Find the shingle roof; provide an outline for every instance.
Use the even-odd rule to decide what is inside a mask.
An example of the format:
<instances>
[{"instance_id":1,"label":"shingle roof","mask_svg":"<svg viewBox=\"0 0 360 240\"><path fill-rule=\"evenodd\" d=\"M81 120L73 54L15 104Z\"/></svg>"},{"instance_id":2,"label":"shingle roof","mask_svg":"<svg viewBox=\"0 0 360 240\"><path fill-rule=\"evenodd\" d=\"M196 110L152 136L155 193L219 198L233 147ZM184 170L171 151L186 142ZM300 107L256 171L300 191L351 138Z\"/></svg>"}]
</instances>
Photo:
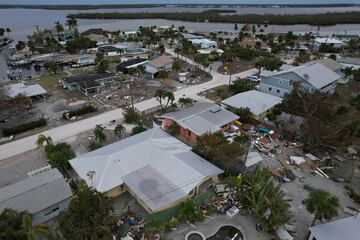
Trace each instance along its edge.
<instances>
[{"instance_id":1,"label":"shingle roof","mask_svg":"<svg viewBox=\"0 0 360 240\"><path fill-rule=\"evenodd\" d=\"M344 66L341 64L329 58L325 59L323 59L316 61L316 62L321 64L333 71L337 71L343 68Z\"/></svg>"},{"instance_id":2,"label":"shingle roof","mask_svg":"<svg viewBox=\"0 0 360 240\"><path fill-rule=\"evenodd\" d=\"M164 66L173 62L173 59L168 56L164 55L163 55L161 56L160 56L150 61L149 60L149 64L150 64L154 67L158 69L159 68L164 67Z\"/></svg>"},{"instance_id":3,"label":"shingle roof","mask_svg":"<svg viewBox=\"0 0 360 240\"><path fill-rule=\"evenodd\" d=\"M233 96L222 101L222 103L235 108L249 108L253 114L258 115L259 115L264 112L265 112L277 104L281 103L282 99L279 97L275 96L262 92L254 90L253 90L245 92L241 93L240 93Z\"/></svg>"},{"instance_id":4,"label":"shingle roof","mask_svg":"<svg viewBox=\"0 0 360 240\"><path fill-rule=\"evenodd\" d=\"M360 217L350 216L352 217L349 217L338 220L332 222L314 226L309 228L309 229L314 236L317 240L358 240L360 235Z\"/></svg>"},{"instance_id":5,"label":"shingle roof","mask_svg":"<svg viewBox=\"0 0 360 240\"><path fill-rule=\"evenodd\" d=\"M24 180L0 189L0 212L6 208L10 208L19 211L27 211L31 214L36 213L62 201L71 197L72 193L68 185L61 174L57 169L52 169Z\"/></svg>"},{"instance_id":6,"label":"shingle roof","mask_svg":"<svg viewBox=\"0 0 360 240\"><path fill-rule=\"evenodd\" d=\"M181 126L188 129L198 135L201 135L207 132L216 132L222 129L221 127L234 121L240 117L214 103L208 102L199 102L190 107L183 108L178 111L165 114L161 117L174 120Z\"/></svg>"},{"instance_id":7,"label":"shingle roof","mask_svg":"<svg viewBox=\"0 0 360 240\"><path fill-rule=\"evenodd\" d=\"M70 161L70 164L80 177L86 181L88 185L92 185L100 192L106 192L124 183L153 211L165 206L189 194L192 189L203 180L208 177L220 174L222 170L213 165L191 151L190 147L158 128L154 128L149 130L80 156ZM96 171L92 180L87 176L89 171Z\"/></svg>"}]
</instances>

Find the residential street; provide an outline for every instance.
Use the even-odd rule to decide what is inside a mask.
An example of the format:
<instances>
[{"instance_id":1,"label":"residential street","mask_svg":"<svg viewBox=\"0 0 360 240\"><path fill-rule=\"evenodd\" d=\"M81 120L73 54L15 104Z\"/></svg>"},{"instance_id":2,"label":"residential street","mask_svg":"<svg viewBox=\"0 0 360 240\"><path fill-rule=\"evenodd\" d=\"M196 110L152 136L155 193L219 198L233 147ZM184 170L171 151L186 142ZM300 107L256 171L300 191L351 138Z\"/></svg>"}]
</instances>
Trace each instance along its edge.
<instances>
[{"instance_id":1,"label":"residential street","mask_svg":"<svg viewBox=\"0 0 360 240\"><path fill-rule=\"evenodd\" d=\"M93 129L98 124L108 125L111 120L117 120L122 118L122 109L118 109L112 110L93 117L71 123L45 131L41 133L17 140L0 146L0 160L8 158L36 148L35 142L39 134L43 134L47 136L51 136L54 142L57 142L71 137L85 131ZM202 97L198 96L198 93L221 85L227 84L230 76L221 74L213 70L211 73L213 80L197 85L195 85L180 89L174 92L175 98L177 99L184 96L199 100ZM150 99L136 103L135 107L141 111L143 111L158 106L158 103L154 97ZM250 69L250 70L240 73L232 75L232 81L238 77L245 77L256 73L257 69ZM180 56L181 59L191 64L195 63L190 59ZM178 56L171 50L166 48L166 52L175 57Z\"/></svg>"}]
</instances>

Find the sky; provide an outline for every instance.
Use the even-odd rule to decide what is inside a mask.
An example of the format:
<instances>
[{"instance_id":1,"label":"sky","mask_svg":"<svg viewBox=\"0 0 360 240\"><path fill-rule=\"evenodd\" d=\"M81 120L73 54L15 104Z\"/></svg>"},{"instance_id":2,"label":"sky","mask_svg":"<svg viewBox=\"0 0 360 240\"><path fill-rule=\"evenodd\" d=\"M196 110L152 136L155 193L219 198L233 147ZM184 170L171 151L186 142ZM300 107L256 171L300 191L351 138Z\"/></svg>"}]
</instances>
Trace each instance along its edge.
<instances>
[{"instance_id":1,"label":"sky","mask_svg":"<svg viewBox=\"0 0 360 240\"><path fill-rule=\"evenodd\" d=\"M166 4L181 3L186 4L191 3L202 4L213 4L217 3L228 4L290 4L306 4L337 3L360 3L360 0L220 0L222 1L216 0L0 0L0 4L62 4L150 4L159 3Z\"/></svg>"}]
</instances>

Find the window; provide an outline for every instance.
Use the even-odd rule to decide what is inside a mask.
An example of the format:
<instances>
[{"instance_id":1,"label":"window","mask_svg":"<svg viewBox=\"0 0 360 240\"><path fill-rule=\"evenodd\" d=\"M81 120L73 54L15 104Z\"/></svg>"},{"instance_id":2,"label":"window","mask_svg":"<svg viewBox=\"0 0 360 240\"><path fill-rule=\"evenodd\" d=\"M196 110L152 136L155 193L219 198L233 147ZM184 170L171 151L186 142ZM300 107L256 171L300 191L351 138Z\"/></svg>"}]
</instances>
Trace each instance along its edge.
<instances>
[{"instance_id":1,"label":"window","mask_svg":"<svg viewBox=\"0 0 360 240\"><path fill-rule=\"evenodd\" d=\"M45 217L46 216L50 214L59 210L59 207L58 206L49 211L45 213Z\"/></svg>"},{"instance_id":2,"label":"window","mask_svg":"<svg viewBox=\"0 0 360 240\"><path fill-rule=\"evenodd\" d=\"M190 138L191 134L191 131L189 129L188 131L188 135Z\"/></svg>"},{"instance_id":3,"label":"window","mask_svg":"<svg viewBox=\"0 0 360 240\"><path fill-rule=\"evenodd\" d=\"M276 90L277 93L280 93L280 90Z\"/></svg>"},{"instance_id":4,"label":"window","mask_svg":"<svg viewBox=\"0 0 360 240\"><path fill-rule=\"evenodd\" d=\"M288 83L289 88L290 87L292 86L292 82L290 80Z\"/></svg>"},{"instance_id":5,"label":"window","mask_svg":"<svg viewBox=\"0 0 360 240\"><path fill-rule=\"evenodd\" d=\"M269 87L269 91L272 91L272 89L273 88Z\"/></svg>"},{"instance_id":6,"label":"window","mask_svg":"<svg viewBox=\"0 0 360 240\"><path fill-rule=\"evenodd\" d=\"M282 80L279 80L279 84L281 85L282 84Z\"/></svg>"}]
</instances>

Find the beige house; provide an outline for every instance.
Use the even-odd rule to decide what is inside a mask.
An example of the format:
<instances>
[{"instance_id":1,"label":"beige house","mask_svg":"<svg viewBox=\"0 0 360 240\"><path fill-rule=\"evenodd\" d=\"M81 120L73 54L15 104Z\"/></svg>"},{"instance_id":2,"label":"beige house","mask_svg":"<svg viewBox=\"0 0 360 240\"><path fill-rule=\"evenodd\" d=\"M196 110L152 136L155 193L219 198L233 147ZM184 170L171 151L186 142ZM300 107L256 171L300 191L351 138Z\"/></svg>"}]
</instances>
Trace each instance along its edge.
<instances>
[{"instance_id":1,"label":"beige house","mask_svg":"<svg viewBox=\"0 0 360 240\"><path fill-rule=\"evenodd\" d=\"M70 161L72 167L81 178L86 181L88 185L94 187L98 191L104 193L110 197L115 197L127 191L150 213L158 212L177 205L182 201L200 193L201 189L205 189L211 184L218 181L218 177L223 171L205 160L191 151L190 147L157 127L138 134L78 157Z\"/></svg>"}]
</instances>

